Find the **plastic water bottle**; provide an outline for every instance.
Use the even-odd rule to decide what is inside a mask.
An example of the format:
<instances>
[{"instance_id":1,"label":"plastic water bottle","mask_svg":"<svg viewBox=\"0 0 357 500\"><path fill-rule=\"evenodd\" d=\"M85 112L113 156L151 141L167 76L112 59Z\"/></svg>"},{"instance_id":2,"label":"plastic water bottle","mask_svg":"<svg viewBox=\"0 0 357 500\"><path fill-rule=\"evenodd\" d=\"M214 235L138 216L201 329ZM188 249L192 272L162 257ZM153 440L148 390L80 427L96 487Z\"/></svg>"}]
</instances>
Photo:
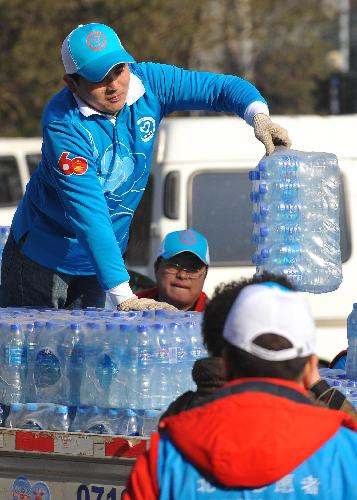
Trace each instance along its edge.
<instances>
[{"instance_id":1,"label":"plastic water bottle","mask_svg":"<svg viewBox=\"0 0 357 500\"><path fill-rule=\"evenodd\" d=\"M251 198L253 202L253 241L257 246L252 260L256 265L258 274L264 271L287 275L299 290L320 293L335 290L342 282L342 272L340 246L339 213L339 170L336 156L329 153L302 152L277 147L273 154L264 158L250 176L253 182L253 190Z\"/></svg>"},{"instance_id":2,"label":"plastic water bottle","mask_svg":"<svg viewBox=\"0 0 357 500\"><path fill-rule=\"evenodd\" d=\"M110 407L125 408L129 406L128 397L128 387L132 381L129 371L131 366L131 357L130 350L131 342L133 339L133 325L128 322L124 323L119 323L119 330L116 331L114 340L115 350L114 362L116 363L117 367L113 375L109 393L109 403ZM136 371L134 371L134 376L136 376ZM108 324L107 328L111 328Z\"/></svg>"},{"instance_id":3,"label":"plastic water bottle","mask_svg":"<svg viewBox=\"0 0 357 500\"><path fill-rule=\"evenodd\" d=\"M27 363L27 367L25 387L25 396L24 398L25 402L33 402L35 398L34 396L35 392L34 375L35 362L38 344L44 333L44 329L46 325L46 321L36 320L33 323L33 329L29 327L26 332L26 345Z\"/></svg>"},{"instance_id":4,"label":"plastic water bottle","mask_svg":"<svg viewBox=\"0 0 357 500\"><path fill-rule=\"evenodd\" d=\"M111 334L109 330L105 329L103 323L93 321L85 324L86 329L84 355L84 365L82 381L80 392L80 401L81 405L91 405L96 404L101 407L106 407L110 406L110 402L111 384L118 368L115 363L111 341Z\"/></svg>"},{"instance_id":5,"label":"plastic water bottle","mask_svg":"<svg viewBox=\"0 0 357 500\"><path fill-rule=\"evenodd\" d=\"M348 344L346 366L346 374L349 379L357 380L357 303L354 303L352 310L347 319L347 330Z\"/></svg>"},{"instance_id":6,"label":"plastic water bottle","mask_svg":"<svg viewBox=\"0 0 357 500\"><path fill-rule=\"evenodd\" d=\"M137 366L137 373L136 378L133 382L132 386L136 396L135 409L141 409L152 408L153 404L151 394L151 380L155 351L155 340L147 324L143 323L137 325L136 332L136 344L131 354L135 357L135 362Z\"/></svg>"},{"instance_id":7,"label":"plastic water bottle","mask_svg":"<svg viewBox=\"0 0 357 500\"><path fill-rule=\"evenodd\" d=\"M158 409L165 409L173 399L175 393L175 389L173 381L174 370L172 366L177 363L177 347L174 337L170 335L164 324L160 323L156 323L151 326L153 335L156 340L156 351L154 356L155 362L152 372L151 379L152 403L153 408Z\"/></svg>"},{"instance_id":8,"label":"plastic water bottle","mask_svg":"<svg viewBox=\"0 0 357 500\"><path fill-rule=\"evenodd\" d=\"M76 414L71 427L71 432L81 432L99 434L115 434L115 425L117 425L118 417L118 412L114 418L108 419L108 411L97 406L87 406L85 407L78 407Z\"/></svg>"},{"instance_id":9,"label":"plastic water bottle","mask_svg":"<svg viewBox=\"0 0 357 500\"><path fill-rule=\"evenodd\" d=\"M49 430L68 431L69 429L69 410L67 405L52 405L52 407L48 409L47 423L47 427Z\"/></svg>"},{"instance_id":10,"label":"plastic water bottle","mask_svg":"<svg viewBox=\"0 0 357 500\"><path fill-rule=\"evenodd\" d=\"M172 383L175 391L174 397L177 397L187 390L192 384L191 370L192 366L190 358L190 342L189 338L182 322L177 321L169 323L169 328L175 340L177 352L177 361L176 366L173 367L173 372Z\"/></svg>"},{"instance_id":11,"label":"plastic water bottle","mask_svg":"<svg viewBox=\"0 0 357 500\"><path fill-rule=\"evenodd\" d=\"M10 428L20 428L21 423L20 420L20 416L24 405L21 403L12 403L10 406L9 414L8 415L5 422L5 427Z\"/></svg>"},{"instance_id":12,"label":"plastic water bottle","mask_svg":"<svg viewBox=\"0 0 357 500\"><path fill-rule=\"evenodd\" d=\"M65 382L64 380L65 387L64 392L67 398L63 401L72 406L76 406L80 404L80 393L83 376L84 361L85 357L84 334L81 323L71 323L67 328L64 334L62 345L63 352L61 357L64 362Z\"/></svg>"},{"instance_id":13,"label":"plastic water bottle","mask_svg":"<svg viewBox=\"0 0 357 500\"><path fill-rule=\"evenodd\" d=\"M45 326L37 339L37 345L33 373L35 392L34 397L36 402L64 404L68 399L67 387L65 381L65 364L68 360L63 352L61 345L63 341L63 332L66 328L65 323L58 321L47 321Z\"/></svg>"},{"instance_id":14,"label":"plastic water bottle","mask_svg":"<svg viewBox=\"0 0 357 500\"><path fill-rule=\"evenodd\" d=\"M139 425L138 418L135 412L131 409L124 409L119 419L117 429L117 435L134 436L139 436Z\"/></svg>"},{"instance_id":15,"label":"plastic water bottle","mask_svg":"<svg viewBox=\"0 0 357 500\"><path fill-rule=\"evenodd\" d=\"M19 427L23 429L40 430L46 429L48 427L45 420L40 418L39 412L40 406L36 403L28 403L22 407L24 408L21 413L20 419L20 423Z\"/></svg>"},{"instance_id":16,"label":"plastic water bottle","mask_svg":"<svg viewBox=\"0 0 357 500\"><path fill-rule=\"evenodd\" d=\"M140 434L145 437L149 437L152 433L157 431L161 412L157 410L147 409L149 410L144 410L143 414L142 415L142 425Z\"/></svg>"},{"instance_id":17,"label":"plastic water bottle","mask_svg":"<svg viewBox=\"0 0 357 500\"><path fill-rule=\"evenodd\" d=\"M26 356L25 337L20 324L16 323L10 324L6 322L0 323L1 341L0 384L0 402L6 405L23 401L24 397L24 390L26 371Z\"/></svg>"}]
</instances>

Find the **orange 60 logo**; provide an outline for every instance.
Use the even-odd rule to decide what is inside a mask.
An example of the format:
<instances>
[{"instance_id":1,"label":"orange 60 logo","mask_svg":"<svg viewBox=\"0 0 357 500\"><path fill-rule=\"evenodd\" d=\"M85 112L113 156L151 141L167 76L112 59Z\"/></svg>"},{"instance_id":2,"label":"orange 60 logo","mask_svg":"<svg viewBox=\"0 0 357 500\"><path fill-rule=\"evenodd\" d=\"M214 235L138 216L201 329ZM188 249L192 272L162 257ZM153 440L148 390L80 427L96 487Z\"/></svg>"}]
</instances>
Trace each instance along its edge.
<instances>
[{"instance_id":1,"label":"orange 60 logo","mask_svg":"<svg viewBox=\"0 0 357 500\"><path fill-rule=\"evenodd\" d=\"M63 152L60 157L57 165L59 169L63 174L68 175L73 175L71 174L79 175L83 175L87 171L88 167L88 163L86 159L82 157L75 157L72 159L68 158L69 152Z\"/></svg>"}]
</instances>

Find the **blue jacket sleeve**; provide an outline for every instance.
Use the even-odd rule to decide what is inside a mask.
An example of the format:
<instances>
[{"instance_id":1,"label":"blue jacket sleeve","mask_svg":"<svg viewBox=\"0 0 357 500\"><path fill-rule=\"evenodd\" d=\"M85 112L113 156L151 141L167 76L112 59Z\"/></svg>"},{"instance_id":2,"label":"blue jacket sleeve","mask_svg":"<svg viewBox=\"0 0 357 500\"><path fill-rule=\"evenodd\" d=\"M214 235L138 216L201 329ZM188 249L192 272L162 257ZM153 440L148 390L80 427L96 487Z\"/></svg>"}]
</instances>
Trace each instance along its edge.
<instances>
[{"instance_id":1,"label":"blue jacket sleeve","mask_svg":"<svg viewBox=\"0 0 357 500\"><path fill-rule=\"evenodd\" d=\"M110 289L129 279L123 260L120 249L113 231L108 209L100 183L96 174L95 154L87 130L68 122L52 122L44 128L43 133L44 155L46 159L46 166L50 182L56 190L63 206L64 216L68 218L79 242L86 251L95 269L99 281L104 289ZM80 168L77 174L67 175L65 166L60 169L59 160L64 153L66 159L66 153L69 159L78 159L79 163L84 162L85 168Z\"/></svg>"},{"instance_id":2,"label":"blue jacket sleeve","mask_svg":"<svg viewBox=\"0 0 357 500\"><path fill-rule=\"evenodd\" d=\"M139 63L139 67L145 80L149 83L150 89L158 98L163 110L163 116L178 110L206 110L232 112L243 118L246 108L254 101L266 102L257 89L249 82L236 76L227 75L204 72L189 71L174 66L154 63Z\"/></svg>"}]
</instances>

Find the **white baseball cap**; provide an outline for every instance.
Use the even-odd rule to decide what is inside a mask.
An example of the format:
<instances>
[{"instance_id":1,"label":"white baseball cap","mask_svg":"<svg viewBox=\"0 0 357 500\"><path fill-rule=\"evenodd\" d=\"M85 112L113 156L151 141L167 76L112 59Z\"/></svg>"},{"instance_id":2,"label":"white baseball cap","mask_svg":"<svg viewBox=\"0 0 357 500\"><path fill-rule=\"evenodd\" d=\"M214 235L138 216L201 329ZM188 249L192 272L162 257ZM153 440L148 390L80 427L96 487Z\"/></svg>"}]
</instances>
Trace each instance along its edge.
<instances>
[{"instance_id":1,"label":"white baseball cap","mask_svg":"<svg viewBox=\"0 0 357 500\"><path fill-rule=\"evenodd\" d=\"M299 293L272 282L267 282L249 285L242 289L232 306L225 322L223 333L224 339L231 344L261 359L272 361L282 361L309 356L315 352L316 342L315 324L307 302ZM279 335L290 341L292 347L278 351L268 349L257 345L253 342L258 336L270 333Z\"/></svg>"}]
</instances>

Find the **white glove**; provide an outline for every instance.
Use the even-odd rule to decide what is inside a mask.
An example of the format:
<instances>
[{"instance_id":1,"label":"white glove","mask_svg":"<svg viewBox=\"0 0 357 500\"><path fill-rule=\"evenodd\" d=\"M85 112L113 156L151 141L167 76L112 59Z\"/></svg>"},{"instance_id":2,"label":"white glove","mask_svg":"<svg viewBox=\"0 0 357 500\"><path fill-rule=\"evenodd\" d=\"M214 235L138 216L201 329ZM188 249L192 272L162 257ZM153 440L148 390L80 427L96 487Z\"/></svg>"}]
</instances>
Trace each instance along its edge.
<instances>
[{"instance_id":1,"label":"white glove","mask_svg":"<svg viewBox=\"0 0 357 500\"><path fill-rule=\"evenodd\" d=\"M135 295L117 305L117 309L121 311L126 311L135 310L139 311L150 310L162 310L177 311L177 308L165 302L158 302L153 299L145 298L139 298Z\"/></svg>"},{"instance_id":2,"label":"white glove","mask_svg":"<svg viewBox=\"0 0 357 500\"><path fill-rule=\"evenodd\" d=\"M288 134L287 130L277 124L272 122L269 116L262 113L259 113L254 116L253 121L253 126L255 135L257 139L261 141L264 145L266 149L266 156L274 152L275 146L285 146L289 148L291 145L291 141Z\"/></svg>"}]
</instances>

